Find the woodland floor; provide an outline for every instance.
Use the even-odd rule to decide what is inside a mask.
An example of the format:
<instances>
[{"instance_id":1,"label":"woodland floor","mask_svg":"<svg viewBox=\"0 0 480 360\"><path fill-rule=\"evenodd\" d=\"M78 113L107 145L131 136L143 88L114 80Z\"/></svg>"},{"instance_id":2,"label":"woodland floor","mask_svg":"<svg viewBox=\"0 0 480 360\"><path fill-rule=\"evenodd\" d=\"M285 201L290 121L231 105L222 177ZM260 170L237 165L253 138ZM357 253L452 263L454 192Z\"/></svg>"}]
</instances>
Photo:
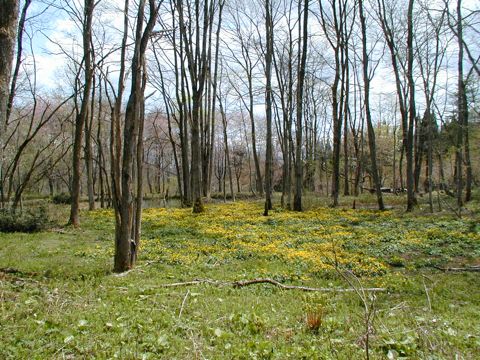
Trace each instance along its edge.
<instances>
[{"instance_id":1,"label":"woodland floor","mask_svg":"<svg viewBox=\"0 0 480 360\"><path fill-rule=\"evenodd\" d=\"M124 276L111 274L114 224L111 210L82 211L82 228L63 227L69 210L64 206L48 205L58 225L48 231L32 234L0 234L0 359L81 359L85 358L154 359L356 359L366 358L365 303L372 312L368 341L369 357L376 359L477 359L480 352L480 272L444 272L444 268L467 268L480 265L480 228L478 203L460 219L448 212L438 212L432 216L423 208L409 215L396 208L384 212L346 207L332 210L311 199L304 214L275 209L268 218L261 216L263 204L259 201L208 204L204 214L192 215L190 209L152 208L144 210L143 234L138 266ZM268 278L290 285L336 288L350 288L349 280L360 293L335 291L326 293L282 289L270 284L258 284L237 288L223 283L168 287L162 285L204 279L224 282ZM362 302L362 287L384 287L384 292L368 293ZM392 196L389 202L401 201Z\"/></svg>"}]
</instances>

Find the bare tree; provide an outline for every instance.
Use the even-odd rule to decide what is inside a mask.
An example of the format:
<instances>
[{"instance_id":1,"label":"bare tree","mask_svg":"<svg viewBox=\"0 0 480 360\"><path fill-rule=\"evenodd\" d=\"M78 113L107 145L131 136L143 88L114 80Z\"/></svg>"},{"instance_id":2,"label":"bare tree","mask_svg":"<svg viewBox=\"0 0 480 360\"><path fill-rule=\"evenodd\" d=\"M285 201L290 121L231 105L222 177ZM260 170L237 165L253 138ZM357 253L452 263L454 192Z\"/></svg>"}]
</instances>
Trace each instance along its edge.
<instances>
[{"instance_id":1,"label":"bare tree","mask_svg":"<svg viewBox=\"0 0 480 360\"><path fill-rule=\"evenodd\" d=\"M147 46L156 21L160 5L157 6L155 0L149 0L149 14L147 22L144 26L145 6L146 0L140 0L138 5L134 49L132 60L132 67L131 88L125 115L123 138L123 146L121 176L121 197L115 201L119 204L115 209L117 213L114 266L115 272L123 272L133 267L136 261L140 238L141 213L143 196L142 187L143 157L144 94L147 78L145 62Z\"/></svg>"},{"instance_id":2,"label":"bare tree","mask_svg":"<svg viewBox=\"0 0 480 360\"><path fill-rule=\"evenodd\" d=\"M266 126L267 130L266 135L266 148L265 171L265 197L264 216L268 216L269 210L272 210L272 170L273 162L272 115L272 72L273 50L274 33L273 28L272 6L270 0L265 0L265 33L266 39L265 62L265 71L266 83L265 96L266 118Z\"/></svg>"},{"instance_id":3,"label":"bare tree","mask_svg":"<svg viewBox=\"0 0 480 360\"><path fill-rule=\"evenodd\" d=\"M364 89L364 101L367 124L368 139L371 163L371 175L372 175L376 193L379 210L384 210L384 206L379 175L377 165L376 147L375 134L372 122L370 108L370 89L369 66L369 60L367 48L367 39L366 22L364 12L363 1L359 0L358 4L359 8L359 13L361 25L362 41L362 59L363 67Z\"/></svg>"},{"instance_id":4,"label":"bare tree","mask_svg":"<svg viewBox=\"0 0 480 360\"><path fill-rule=\"evenodd\" d=\"M89 115L90 95L94 73L92 47L92 27L93 15L95 4L95 0L85 0L84 3L82 22L83 63L84 69L84 81L80 109L76 116L75 125L75 132L73 146L73 159L72 168L73 170L71 196L71 206L69 223L74 226L79 226L80 222L79 217L79 212L81 177L81 163L82 143L84 127Z\"/></svg>"},{"instance_id":5,"label":"bare tree","mask_svg":"<svg viewBox=\"0 0 480 360\"><path fill-rule=\"evenodd\" d=\"M304 87L306 67L307 50L308 40L308 24L309 0L305 0L302 8L301 2L299 2L298 9L298 17L301 18L301 14L303 10L303 26L299 26L298 59L298 72L296 100L296 127L295 180L295 188L294 205L293 209L296 211L302 211L303 172L302 149L302 138L303 130L302 123L303 119Z\"/></svg>"},{"instance_id":6,"label":"bare tree","mask_svg":"<svg viewBox=\"0 0 480 360\"><path fill-rule=\"evenodd\" d=\"M188 65L188 70L192 92L191 129L191 173L193 201L193 213L204 212L202 197L202 189L201 185L202 169L200 127L201 120L202 100L207 80L209 60L208 53L209 51L207 42L210 29L213 24L214 10L215 4L213 0L209 1L204 1L203 6L199 0L195 0L193 4L193 9L194 15L192 16L190 7L185 10L183 0L176 0L176 6L178 11L180 30ZM185 21L185 11L189 18ZM199 23L203 20L202 27Z\"/></svg>"}]
</instances>

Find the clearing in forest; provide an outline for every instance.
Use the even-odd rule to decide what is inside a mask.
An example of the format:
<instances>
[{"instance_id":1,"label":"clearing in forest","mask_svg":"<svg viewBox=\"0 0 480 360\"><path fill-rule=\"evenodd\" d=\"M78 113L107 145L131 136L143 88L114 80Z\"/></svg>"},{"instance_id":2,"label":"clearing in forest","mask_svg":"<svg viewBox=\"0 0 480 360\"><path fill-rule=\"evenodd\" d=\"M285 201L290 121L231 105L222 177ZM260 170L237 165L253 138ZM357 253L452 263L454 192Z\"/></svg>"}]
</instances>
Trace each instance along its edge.
<instances>
[{"instance_id":1,"label":"clearing in forest","mask_svg":"<svg viewBox=\"0 0 480 360\"><path fill-rule=\"evenodd\" d=\"M83 213L82 229L63 228L32 234L0 234L0 344L0 358L23 358L29 355L40 358L157 358L174 359L206 358L210 359L365 358L367 344L371 358L425 357L474 359L480 351L480 297L478 272L445 272L439 269L458 267L470 269L480 264L480 228L475 218L456 219L449 215L407 215L394 211L385 211L320 208L298 213L275 209L268 218L261 216L263 203L238 202L226 204L208 204L206 213L193 215L190 209L144 209L140 260L137 268L123 276L111 274L113 250L113 213L107 209ZM267 278L290 285L335 288L364 287L382 287L385 291L360 297L356 292L307 292L281 289L271 284L259 284L236 288L229 285L208 284L168 287L163 285L202 279L223 282L241 281ZM350 284L341 275L346 274Z\"/></svg>"}]
</instances>

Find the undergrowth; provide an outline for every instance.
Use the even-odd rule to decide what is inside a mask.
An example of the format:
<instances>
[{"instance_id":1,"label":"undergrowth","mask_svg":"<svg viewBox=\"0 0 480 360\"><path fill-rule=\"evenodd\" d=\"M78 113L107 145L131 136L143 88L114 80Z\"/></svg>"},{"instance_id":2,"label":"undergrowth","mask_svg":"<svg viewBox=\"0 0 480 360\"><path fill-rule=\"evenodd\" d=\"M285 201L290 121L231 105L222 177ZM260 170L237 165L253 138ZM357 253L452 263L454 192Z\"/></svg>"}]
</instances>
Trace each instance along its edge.
<instances>
[{"instance_id":1,"label":"undergrowth","mask_svg":"<svg viewBox=\"0 0 480 360\"><path fill-rule=\"evenodd\" d=\"M262 203L240 202L234 204L208 204L206 214L192 215L190 209L146 209L144 215L140 260L135 270L121 277L111 274L114 222L110 210L82 212L82 228L57 228L33 234L0 234L0 358L11 359L27 358L220 359L360 359L365 357L364 305L355 292L307 293L296 290L282 290L269 285L256 285L240 288L205 285L165 288L162 284L201 279L228 281L269 277L288 284L322 287L349 288L337 271L353 271L362 287L384 287L386 291L375 294L375 315L369 335L370 358L475 359L480 350L480 291L478 287L478 273L452 273L439 271L436 267L479 265L480 244L478 221L474 217L459 219L450 216L406 215L396 211L352 210L313 208L301 214L276 209L268 218L261 216ZM63 214L68 208L60 207L55 210Z\"/></svg>"}]
</instances>

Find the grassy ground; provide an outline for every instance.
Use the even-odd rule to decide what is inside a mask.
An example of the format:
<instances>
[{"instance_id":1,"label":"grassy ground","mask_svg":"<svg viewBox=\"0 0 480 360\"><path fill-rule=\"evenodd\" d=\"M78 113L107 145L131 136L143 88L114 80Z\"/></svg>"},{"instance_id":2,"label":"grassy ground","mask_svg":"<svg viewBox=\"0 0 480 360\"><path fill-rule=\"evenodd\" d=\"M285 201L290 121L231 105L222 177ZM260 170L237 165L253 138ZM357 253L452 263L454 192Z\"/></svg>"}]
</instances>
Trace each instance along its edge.
<instances>
[{"instance_id":1,"label":"grassy ground","mask_svg":"<svg viewBox=\"0 0 480 360\"><path fill-rule=\"evenodd\" d=\"M371 358L476 359L480 351L480 288L479 273L444 273L434 267L468 266L480 264L480 228L477 215L471 213L460 220L448 214L432 216L419 211L409 216L396 209L381 213L372 210L328 209L310 200L310 210L300 214L276 209L269 218L261 216L262 204L258 202L240 202L233 204L208 204L206 214L194 215L187 209L145 209L139 266L125 276L119 277L111 274L113 247L113 220L111 211L83 212L81 229L59 227L37 234L0 234L0 304L0 359L38 358L201 359L356 359L365 357L365 304L356 293L308 293L295 290L282 290L269 285L256 285L240 288L206 285L166 288L162 284L201 279L228 281L268 277L288 284L345 288L350 286L340 275L348 270L357 277L351 281L362 287L384 287L387 291L366 298L366 303L374 314L369 333L369 354ZM55 219L62 224L67 213L66 207L56 206ZM7 273L5 268L15 268L19 272Z\"/></svg>"}]
</instances>

